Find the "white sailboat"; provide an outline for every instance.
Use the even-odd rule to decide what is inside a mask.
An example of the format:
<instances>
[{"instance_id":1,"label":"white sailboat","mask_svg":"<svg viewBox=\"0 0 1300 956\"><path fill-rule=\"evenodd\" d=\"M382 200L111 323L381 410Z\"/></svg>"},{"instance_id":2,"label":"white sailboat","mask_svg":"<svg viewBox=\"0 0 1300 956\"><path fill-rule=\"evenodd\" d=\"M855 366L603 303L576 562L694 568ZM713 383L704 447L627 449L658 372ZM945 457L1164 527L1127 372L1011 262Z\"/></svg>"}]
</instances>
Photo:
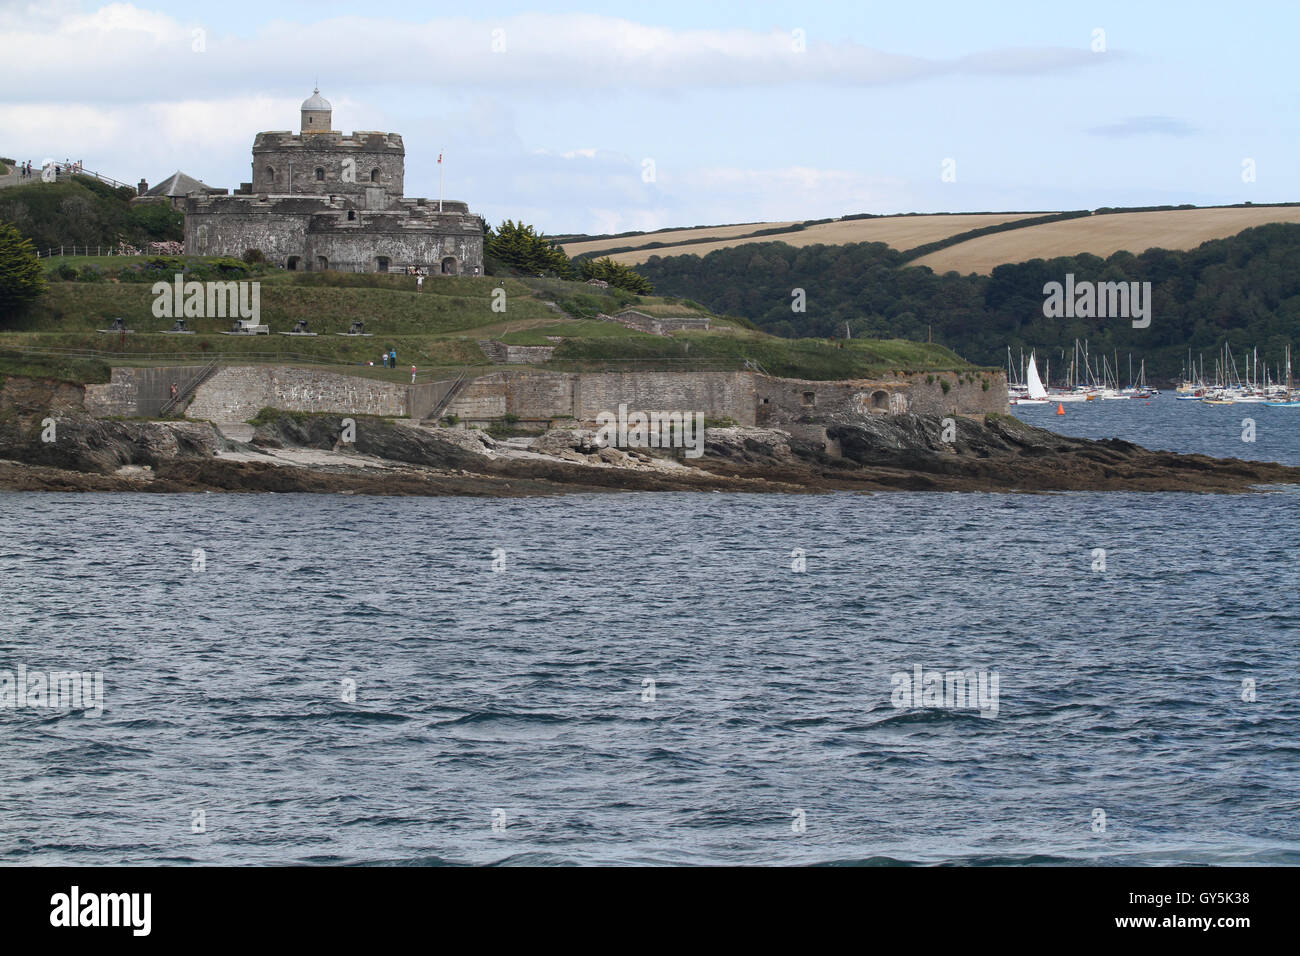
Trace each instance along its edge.
<instances>
[{"instance_id":1,"label":"white sailboat","mask_svg":"<svg viewBox=\"0 0 1300 956\"><path fill-rule=\"evenodd\" d=\"M1017 399L1016 405L1044 405L1050 403L1046 390L1038 374L1033 352L1031 352L1026 369L1027 397Z\"/></svg>"}]
</instances>

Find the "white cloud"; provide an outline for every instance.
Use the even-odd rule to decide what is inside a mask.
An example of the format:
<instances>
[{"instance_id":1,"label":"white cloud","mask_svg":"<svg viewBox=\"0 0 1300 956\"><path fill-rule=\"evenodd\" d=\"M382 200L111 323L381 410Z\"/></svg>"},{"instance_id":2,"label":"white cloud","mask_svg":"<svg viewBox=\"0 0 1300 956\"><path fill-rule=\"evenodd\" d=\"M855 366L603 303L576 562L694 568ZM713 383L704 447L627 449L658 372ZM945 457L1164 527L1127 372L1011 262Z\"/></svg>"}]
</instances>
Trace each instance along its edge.
<instances>
[{"instance_id":1,"label":"white cloud","mask_svg":"<svg viewBox=\"0 0 1300 956\"><path fill-rule=\"evenodd\" d=\"M407 148L407 194L437 196L437 152L446 150L446 196L465 200L492 220L522 217L548 232L648 230L683 224L825 217L851 212L905 209L917 199L900 180L836 166L834 152L805 159L793 145L762 154L769 168L750 168L746 158L710 159L707 132L717 117L699 112L700 93L717 90L741 115L752 110L755 139L782 122L769 108L773 94L807 86L811 97L946 76L1046 74L1110 60L1080 51L1042 47L987 51L943 59L901 55L809 35L805 52L796 52L788 31L669 29L615 17L575 14L525 14L497 19L452 17L417 23L357 14L305 22L267 20L247 35L222 35L204 26L198 6L191 21L123 2L82 10L70 0L0 7L0 85L10 97L0 108L5 150L16 157L71 156L118 179L155 181L179 168L217 187L233 187L249 176L250 146L257 130L296 128L307 79L318 77L339 129L388 129L402 134ZM643 181L641 150L648 140L658 143L655 182ZM196 52L195 29L206 29L202 52ZM615 122L603 122L603 110L619 111Z\"/></svg>"},{"instance_id":2,"label":"white cloud","mask_svg":"<svg viewBox=\"0 0 1300 956\"><path fill-rule=\"evenodd\" d=\"M159 78L170 78L190 95L207 98L297 89L328 62L327 86L334 91L389 85L423 97L442 90L505 89L550 96L558 90L632 89L687 92L701 88L770 87L795 83L873 86L947 75L1055 72L1104 61L1082 50L1046 47L988 51L950 60L898 55L847 42L834 43L810 36L805 51L796 53L790 34L782 31L667 29L614 17L579 14L523 14L498 20L453 17L414 23L366 16L335 17L312 22L269 21L250 37L206 33L204 52L194 52L193 30L203 28L201 18L185 22L129 4L115 3L90 12L12 11L0 21L0 43L8 54L0 64L0 84L25 89L31 99L60 100L94 90L99 99L136 100L158 96ZM345 57L322 57L321 50L347 50Z\"/></svg>"}]
</instances>

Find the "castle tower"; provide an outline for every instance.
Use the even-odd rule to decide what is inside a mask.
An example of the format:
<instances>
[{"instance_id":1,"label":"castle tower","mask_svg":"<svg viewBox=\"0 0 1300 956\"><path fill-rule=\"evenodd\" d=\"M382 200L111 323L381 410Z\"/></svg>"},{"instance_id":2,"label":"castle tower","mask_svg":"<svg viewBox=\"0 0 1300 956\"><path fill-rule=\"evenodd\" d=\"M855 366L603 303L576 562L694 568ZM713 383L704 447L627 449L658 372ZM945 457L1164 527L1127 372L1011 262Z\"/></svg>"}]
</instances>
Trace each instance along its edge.
<instances>
[{"instance_id":1,"label":"castle tower","mask_svg":"<svg viewBox=\"0 0 1300 956\"><path fill-rule=\"evenodd\" d=\"M332 108L330 103L319 95L319 88L313 90L313 95L303 102L301 106L301 130L302 134L328 132L332 129Z\"/></svg>"}]
</instances>

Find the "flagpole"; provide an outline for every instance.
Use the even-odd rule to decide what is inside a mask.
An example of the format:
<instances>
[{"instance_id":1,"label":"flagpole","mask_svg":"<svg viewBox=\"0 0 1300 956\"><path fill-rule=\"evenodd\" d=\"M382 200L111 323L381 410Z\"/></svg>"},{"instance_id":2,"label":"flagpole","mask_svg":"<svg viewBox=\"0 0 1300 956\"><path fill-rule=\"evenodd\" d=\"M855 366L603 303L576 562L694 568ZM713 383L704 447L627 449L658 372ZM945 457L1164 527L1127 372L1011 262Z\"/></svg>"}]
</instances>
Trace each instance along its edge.
<instances>
[{"instance_id":1,"label":"flagpole","mask_svg":"<svg viewBox=\"0 0 1300 956\"><path fill-rule=\"evenodd\" d=\"M443 154L441 150L440 151L438 162L439 166L439 203L438 210L441 214L443 210Z\"/></svg>"}]
</instances>

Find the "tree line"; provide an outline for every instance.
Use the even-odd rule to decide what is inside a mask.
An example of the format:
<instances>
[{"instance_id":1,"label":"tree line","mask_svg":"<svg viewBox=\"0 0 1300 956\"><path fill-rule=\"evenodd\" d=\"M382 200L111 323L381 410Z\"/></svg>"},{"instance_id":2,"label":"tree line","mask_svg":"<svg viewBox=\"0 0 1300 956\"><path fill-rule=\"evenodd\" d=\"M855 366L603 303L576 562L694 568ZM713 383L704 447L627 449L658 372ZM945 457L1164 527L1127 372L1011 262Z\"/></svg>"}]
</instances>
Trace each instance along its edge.
<instances>
[{"instance_id":1,"label":"tree line","mask_svg":"<svg viewBox=\"0 0 1300 956\"><path fill-rule=\"evenodd\" d=\"M1153 248L1139 254L1121 251L1104 258L1087 254L997 266L990 275L937 274L927 267L908 265L905 254L880 242L796 248L779 242L730 247L701 256L653 257L637 268L664 294L693 298L719 313L744 317L765 331L787 337L844 337L901 338L945 344L972 362L996 366L1004 363L1007 347L1066 355L1075 339L1088 339L1094 353L1129 352L1146 359L1148 374L1168 379L1181 373L1188 349L1212 357L1225 340L1235 347L1258 346L1273 364L1300 332L1300 224L1266 224L1185 252ZM1139 330L1124 318L1049 318L1044 315L1045 286L1071 273L1077 282L1151 282L1152 322Z\"/></svg>"},{"instance_id":2,"label":"tree line","mask_svg":"<svg viewBox=\"0 0 1300 956\"><path fill-rule=\"evenodd\" d=\"M585 281L599 280L638 295L648 295L654 293L651 282L634 270L607 257L598 259L580 258L572 261L557 242L535 231L533 226L507 219L498 228L486 227L484 248L486 271L489 275L521 275L537 278L554 278Z\"/></svg>"}]
</instances>

